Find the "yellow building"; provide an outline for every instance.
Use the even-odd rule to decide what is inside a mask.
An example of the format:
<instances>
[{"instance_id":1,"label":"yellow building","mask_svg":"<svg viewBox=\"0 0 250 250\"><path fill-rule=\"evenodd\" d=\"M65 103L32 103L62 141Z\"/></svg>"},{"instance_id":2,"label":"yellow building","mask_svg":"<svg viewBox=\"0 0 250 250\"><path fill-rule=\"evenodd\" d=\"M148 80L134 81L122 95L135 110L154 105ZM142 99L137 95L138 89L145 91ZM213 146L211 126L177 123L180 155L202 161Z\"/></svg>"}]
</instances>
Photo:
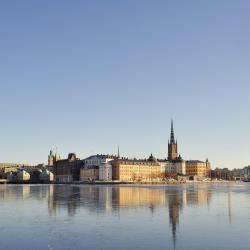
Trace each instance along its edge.
<instances>
[{"instance_id":1,"label":"yellow building","mask_svg":"<svg viewBox=\"0 0 250 250\"><path fill-rule=\"evenodd\" d=\"M98 166L93 166L89 167L82 167L80 170L80 181L98 180L99 178L99 170Z\"/></svg>"},{"instance_id":2,"label":"yellow building","mask_svg":"<svg viewBox=\"0 0 250 250\"><path fill-rule=\"evenodd\" d=\"M148 160L136 160L118 159L111 162L112 166L113 178L113 180L126 181L150 181L165 177L165 168L160 165L155 158L151 155Z\"/></svg>"},{"instance_id":3,"label":"yellow building","mask_svg":"<svg viewBox=\"0 0 250 250\"><path fill-rule=\"evenodd\" d=\"M211 175L211 168L210 163L207 159L206 162L195 160L191 160L193 161L186 161L186 174L190 176L205 177L210 177Z\"/></svg>"}]
</instances>

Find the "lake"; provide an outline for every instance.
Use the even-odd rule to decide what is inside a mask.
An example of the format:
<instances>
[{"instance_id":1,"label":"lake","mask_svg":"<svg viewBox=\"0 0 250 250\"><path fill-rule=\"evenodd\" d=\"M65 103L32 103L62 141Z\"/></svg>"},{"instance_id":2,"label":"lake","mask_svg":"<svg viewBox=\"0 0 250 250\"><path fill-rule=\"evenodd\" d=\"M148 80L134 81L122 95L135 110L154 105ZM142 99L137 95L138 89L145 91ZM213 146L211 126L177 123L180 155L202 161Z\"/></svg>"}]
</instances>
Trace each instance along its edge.
<instances>
[{"instance_id":1,"label":"lake","mask_svg":"<svg viewBox=\"0 0 250 250\"><path fill-rule=\"evenodd\" d=\"M21 249L27 250L54 249L105 249L141 249L145 250L170 249L230 249L235 250L250 249L250 183L221 183L219 184L199 184L164 186L138 186L122 185L118 186L92 185L0 185L0 249L8 250Z\"/></svg>"}]
</instances>

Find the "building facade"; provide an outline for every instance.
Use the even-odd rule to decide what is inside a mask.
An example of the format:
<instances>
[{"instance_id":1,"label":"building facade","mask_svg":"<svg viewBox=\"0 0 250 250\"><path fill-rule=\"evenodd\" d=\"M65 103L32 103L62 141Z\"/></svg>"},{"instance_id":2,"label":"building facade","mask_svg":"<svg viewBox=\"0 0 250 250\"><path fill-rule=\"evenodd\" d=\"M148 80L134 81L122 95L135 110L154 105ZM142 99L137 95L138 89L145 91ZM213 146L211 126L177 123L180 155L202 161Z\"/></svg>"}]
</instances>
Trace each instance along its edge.
<instances>
[{"instance_id":1,"label":"building facade","mask_svg":"<svg viewBox=\"0 0 250 250\"><path fill-rule=\"evenodd\" d=\"M246 177L246 178L250 177L250 166L247 166L243 168L241 172L242 176Z\"/></svg>"},{"instance_id":2,"label":"building facade","mask_svg":"<svg viewBox=\"0 0 250 250\"><path fill-rule=\"evenodd\" d=\"M172 161L168 161L166 165L166 172L167 176L168 174L172 175L173 174L182 175L186 175L186 162L184 160L180 159L178 160Z\"/></svg>"},{"instance_id":3,"label":"building facade","mask_svg":"<svg viewBox=\"0 0 250 250\"><path fill-rule=\"evenodd\" d=\"M171 121L171 126L170 139L168 143L168 156L167 160L163 161L160 161L160 165L161 164L165 166L165 170L166 176L182 175L186 175L186 163L178 153L178 147L177 140L175 140L174 132L173 121Z\"/></svg>"},{"instance_id":4,"label":"building facade","mask_svg":"<svg viewBox=\"0 0 250 250\"><path fill-rule=\"evenodd\" d=\"M41 181L45 183L53 182L54 180L54 174L48 170L46 169L40 173L40 181Z\"/></svg>"},{"instance_id":5,"label":"building facade","mask_svg":"<svg viewBox=\"0 0 250 250\"><path fill-rule=\"evenodd\" d=\"M99 180L99 170L98 166L83 166L82 168L81 166L80 173L80 181L92 181Z\"/></svg>"},{"instance_id":6,"label":"building facade","mask_svg":"<svg viewBox=\"0 0 250 250\"><path fill-rule=\"evenodd\" d=\"M17 172L18 169L24 165L25 164L20 164L4 163L0 163L0 179L4 179L7 178L7 173L12 172Z\"/></svg>"},{"instance_id":7,"label":"building facade","mask_svg":"<svg viewBox=\"0 0 250 250\"><path fill-rule=\"evenodd\" d=\"M233 180L233 176L231 171L227 168L217 168L213 170L211 170L211 178L219 180Z\"/></svg>"},{"instance_id":8,"label":"building facade","mask_svg":"<svg viewBox=\"0 0 250 250\"><path fill-rule=\"evenodd\" d=\"M211 168L210 163L207 158L207 160L205 162L197 160L194 160L186 161L186 173L187 175L195 177L195 176L198 177L210 178L211 176Z\"/></svg>"},{"instance_id":9,"label":"building facade","mask_svg":"<svg viewBox=\"0 0 250 250\"><path fill-rule=\"evenodd\" d=\"M60 161L60 156L56 153L54 153L51 149L50 152L48 156L48 166L54 166L59 159Z\"/></svg>"},{"instance_id":10,"label":"building facade","mask_svg":"<svg viewBox=\"0 0 250 250\"><path fill-rule=\"evenodd\" d=\"M98 169L98 180L107 181L111 181L112 179L112 165L109 163L115 159L118 159L118 156L110 155L102 155L97 154L89 157L84 160L84 166L81 170L83 173L85 170L87 176L89 172L90 173L91 173L90 169ZM92 179L96 179L96 175L95 171L92 171L93 175L92 177L90 176L88 177Z\"/></svg>"},{"instance_id":11,"label":"building facade","mask_svg":"<svg viewBox=\"0 0 250 250\"><path fill-rule=\"evenodd\" d=\"M17 181L21 181L19 182L25 181L29 181L30 179L30 174L24 170L22 169L21 169L17 171Z\"/></svg>"},{"instance_id":12,"label":"building facade","mask_svg":"<svg viewBox=\"0 0 250 250\"><path fill-rule=\"evenodd\" d=\"M112 181L112 166L110 162L105 162L107 163L102 163L99 167L99 180L104 181Z\"/></svg>"},{"instance_id":13,"label":"building facade","mask_svg":"<svg viewBox=\"0 0 250 250\"><path fill-rule=\"evenodd\" d=\"M165 168L161 165L158 162L155 158L151 155L148 160L138 160L118 159L111 162L112 166L113 174L113 180L126 181L150 181L158 179L162 179L165 178Z\"/></svg>"},{"instance_id":14,"label":"building facade","mask_svg":"<svg viewBox=\"0 0 250 250\"><path fill-rule=\"evenodd\" d=\"M73 153L69 153L68 156L68 158L63 160L58 160L55 165L55 181L58 182L64 182L79 181L80 175L80 169L83 164L83 161L82 161L76 157L77 156Z\"/></svg>"}]
</instances>

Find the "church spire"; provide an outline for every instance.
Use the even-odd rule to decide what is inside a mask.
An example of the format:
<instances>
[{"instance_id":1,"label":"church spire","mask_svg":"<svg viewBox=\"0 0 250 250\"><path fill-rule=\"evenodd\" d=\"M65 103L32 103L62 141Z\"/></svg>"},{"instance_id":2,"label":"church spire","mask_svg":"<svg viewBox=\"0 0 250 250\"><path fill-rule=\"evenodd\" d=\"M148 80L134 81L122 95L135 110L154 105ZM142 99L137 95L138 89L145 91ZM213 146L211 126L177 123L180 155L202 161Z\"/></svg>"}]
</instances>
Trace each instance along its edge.
<instances>
[{"instance_id":1,"label":"church spire","mask_svg":"<svg viewBox=\"0 0 250 250\"><path fill-rule=\"evenodd\" d=\"M173 125L173 120L171 120L171 129L170 140L170 144L175 144L174 130Z\"/></svg>"},{"instance_id":2,"label":"church spire","mask_svg":"<svg viewBox=\"0 0 250 250\"><path fill-rule=\"evenodd\" d=\"M171 127L170 140L168 144L168 160L177 160L178 158L177 141L175 141L174 133L173 120L171 120Z\"/></svg>"}]
</instances>

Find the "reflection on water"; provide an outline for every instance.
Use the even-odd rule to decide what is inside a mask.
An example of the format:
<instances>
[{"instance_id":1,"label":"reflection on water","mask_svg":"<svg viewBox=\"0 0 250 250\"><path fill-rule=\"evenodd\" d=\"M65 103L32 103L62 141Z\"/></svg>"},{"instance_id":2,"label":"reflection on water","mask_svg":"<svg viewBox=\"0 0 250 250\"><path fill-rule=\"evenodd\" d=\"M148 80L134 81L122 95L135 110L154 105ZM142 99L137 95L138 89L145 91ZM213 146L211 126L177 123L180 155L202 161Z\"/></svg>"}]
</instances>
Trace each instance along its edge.
<instances>
[{"instance_id":1,"label":"reflection on water","mask_svg":"<svg viewBox=\"0 0 250 250\"><path fill-rule=\"evenodd\" d=\"M39 215L36 219L46 222L42 227L54 227L53 237L43 240L51 242L46 245L50 249L79 249L84 246L90 249L114 249L120 244L121 249L131 248L142 249L149 249L153 247L160 250L164 244L166 249L210 249L212 237L217 237L213 232L221 222L226 227L225 219L229 220L229 225L233 225L233 211L232 207L233 198L241 202L244 207L238 210L239 214L237 220L241 220L241 223L236 223L238 232L244 237L244 227L239 226L246 222L250 227L248 216L242 221L244 213L250 211L248 203L242 199L242 195L249 200L249 186L243 185L222 185L158 186L141 186L137 187L127 186L106 186L48 185L0 185L1 216L2 222L5 214L9 218L9 224L15 232L15 226L13 227L17 215L10 212L13 207L21 214L25 206L29 212L25 221L21 222L26 225L34 220L31 209L36 209ZM64 220L68 217L72 218L69 225L73 227L77 236L82 229L86 236L83 240L80 236L76 240L78 247L74 245L60 245L60 241L64 236L60 234L60 225L56 226L59 218ZM129 243L121 243L125 233L131 238L129 229L125 230L121 227L140 227L142 231L130 230L142 237L137 241L136 237ZM246 249L247 244L241 241L234 245L225 243L224 249ZM88 224L82 224L82 219L88 217ZM98 225L102 219L106 221L102 225L102 231ZM41 229L34 227L42 237ZM113 235L109 235L105 230L113 231ZM226 238L231 235L221 235L221 239ZM145 229L137 225L145 223ZM100 234L98 238L96 243L96 232ZM100 243L108 239L114 243L109 242ZM227 228L227 234L233 233ZM36 249L45 249L42 245ZM199 240L193 240L198 237L203 237ZM113 227L109 230L109 222ZM67 237L74 237L70 233ZM157 240L152 244L153 238ZM92 235L88 234L92 229ZM21 206L19 211L17 206ZM223 244L219 247L223 249ZM29 248L23 246L25 250ZM119 229L121 234L119 237ZM28 246L32 249L32 245Z\"/></svg>"}]
</instances>

